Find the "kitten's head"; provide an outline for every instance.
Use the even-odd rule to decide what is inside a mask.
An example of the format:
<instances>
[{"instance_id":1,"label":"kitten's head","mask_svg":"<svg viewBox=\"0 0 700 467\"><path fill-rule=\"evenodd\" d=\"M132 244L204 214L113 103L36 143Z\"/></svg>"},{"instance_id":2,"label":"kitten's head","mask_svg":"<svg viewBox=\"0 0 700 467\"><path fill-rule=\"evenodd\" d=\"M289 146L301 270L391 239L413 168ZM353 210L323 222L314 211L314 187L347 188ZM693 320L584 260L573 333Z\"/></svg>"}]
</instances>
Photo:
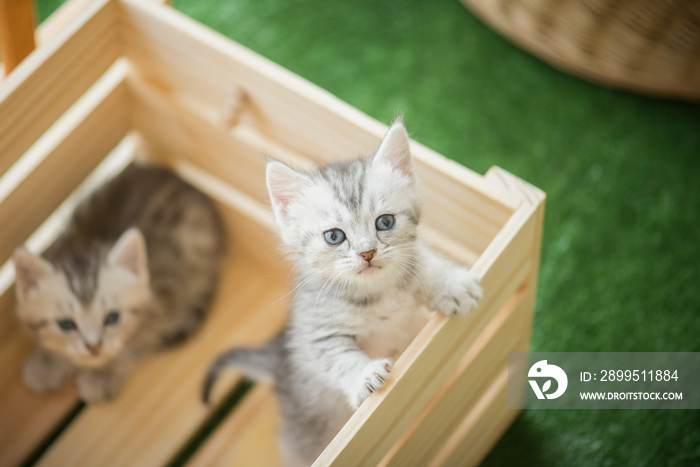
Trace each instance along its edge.
<instances>
[{"instance_id":1,"label":"kitten's head","mask_svg":"<svg viewBox=\"0 0 700 467\"><path fill-rule=\"evenodd\" d=\"M70 358L76 365L95 367L102 366L118 354L138 325L140 315L150 301L149 277L145 242L141 233L136 229L128 229L113 246L97 245L79 245L71 251L64 251L62 256L53 263L32 254L20 247L12 254L16 275L15 291L18 305L17 312L20 319L37 337L42 346Z\"/></svg>"},{"instance_id":2,"label":"kitten's head","mask_svg":"<svg viewBox=\"0 0 700 467\"><path fill-rule=\"evenodd\" d=\"M420 195L410 153L408 136L402 122L396 122L391 127L374 156L325 166L313 172L298 172L278 161L269 161L267 168L267 182L274 213L281 232L283 242L303 271L321 274L325 278L341 281L345 284L379 285L383 280L402 275L410 268L420 211Z\"/></svg>"}]
</instances>

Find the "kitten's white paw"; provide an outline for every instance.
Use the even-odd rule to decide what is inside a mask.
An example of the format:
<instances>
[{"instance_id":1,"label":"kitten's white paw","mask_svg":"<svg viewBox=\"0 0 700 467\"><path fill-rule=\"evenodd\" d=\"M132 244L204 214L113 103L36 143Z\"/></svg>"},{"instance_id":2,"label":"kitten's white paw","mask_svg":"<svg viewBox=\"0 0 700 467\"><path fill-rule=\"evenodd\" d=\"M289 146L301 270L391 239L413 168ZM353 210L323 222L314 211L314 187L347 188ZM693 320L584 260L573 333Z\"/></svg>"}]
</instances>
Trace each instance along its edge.
<instances>
[{"instance_id":1,"label":"kitten's white paw","mask_svg":"<svg viewBox=\"0 0 700 467\"><path fill-rule=\"evenodd\" d=\"M476 275L468 269L463 267L455 267L446 274L444 281L436 287L430 303L430 307L447 316L456 315L464 315L470 312L477 306L478 302L483 296L483 292Z\"/></svg>"},{"instance_id":2,"label":"kitten's white paw","mask_svg":"<svg viewBox=\"0 0 700 467\"><path fill-rule=\"evenodd\" d=\"M361 404L371 393L376 391L385 385L385 382L389 379L391 370L393 365L392 361L388 359L376 359L370 361L364 368L360 379L357 383L351 395L349 401L353 409L358 408Z\"/></svg>"},{"instance_id":3,"label":"kitten's white paw","mask_svg":"<svg viewBox=\"0 0 700 467\"><path fill-rule=\"evenodd\" d=\"M113 371L105 370L82 369L80 372L76 381L79 395L82 400L89 403L105 401L114 398L120 391L122 384L122 378Z\"/></svg>"},{"instance_id":4,"label":"kitten's white paw","mask_svg":"<svg viewBox=\"0 0 700 467\"><path fill-rule=\"evenodd\" d=\"M61 357L50 353L42 349L38 349L27 360L24 364L22 370L22 378L25 385L32 391L40 395L48 394L56 391L63 386L73 370L73 366L65 359Z\"/></svg>"}]
</instances>

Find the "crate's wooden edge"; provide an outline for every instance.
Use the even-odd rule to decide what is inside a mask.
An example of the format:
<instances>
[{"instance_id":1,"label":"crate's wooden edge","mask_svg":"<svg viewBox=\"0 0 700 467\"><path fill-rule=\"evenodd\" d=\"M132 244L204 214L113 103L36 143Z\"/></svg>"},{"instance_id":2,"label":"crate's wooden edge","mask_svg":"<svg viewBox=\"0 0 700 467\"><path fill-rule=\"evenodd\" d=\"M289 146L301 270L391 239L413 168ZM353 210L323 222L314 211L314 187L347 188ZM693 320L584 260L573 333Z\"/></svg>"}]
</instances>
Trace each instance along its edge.
<instances>
[{"instance_id":1,"label":"crate's wooden edge","mask_svg":"<svg viewBox=\"0 0 700 467\"><path fill-rule=\"evenodd\" d=\"M47 18L37 26L34 34L35 38L35 45L37 48L51 41L77 17L92 4L95 0L68 0L63 3ZM0 59L0 82L8 75L5 71L4 63ZM146 0L158 3L170 4L172 0Z\"/></svg>"},{"instance_id":2,"label":"crate's wooden edge","mask_svg":"<svg viewBox=\"0 0 700 467\"><path fill-rule=\"evenodd\" d=\"M463 466L477 465L483 460L490 450L493 444L493 440L498 438L519 414L520 410L508 408L508 368L504 368L499 376L484 394L473 411L469 412L446 441L441 449L430 463L428 467L453 466ZM481 423L480 430L474 429Z\"/></svg>"},{"instance_id":3,"label":"crate's wooden edge","mask_svg":"<svg viewBox=\"0 0 700 467\"><path fill-rule=\"evenodd\" d=\"M483 177L491 184L499 186L531 205L537 205L546 201L546 193L542 190L507 171L497 166L492 166Z\"/></svg>"},{"instance_id":4,"label":"crate's wooden edge","mask_svg":"<svg viewBox=\"0 0 700 467\"><path fill-rule=\"evenodd\" d=\"M34 51L8 78L0 83L0 113L4 117L0 121L0 133L4 136L0 141L0 172L3 172L23 154L39 136L49 128L59 116L69 108L119 56L119 45L116 41L117 27L113 0L98 0L66 26L55 39Z\"/></svg>"},{"instance_id":5,"label":"crate's wooden edge","mask_svg":"<svg viewBox=\"0 0 700 467\"><path fill-rule=\"evenodd\" d=\"M35 16L33 3L28 1L22 2L16 2L0 1L0 44L1 54L4 61L3 68L6 72L10 72L33 50L35 45L34 34Z\"/></svg>"},{"instance_id":6,"label":"crate's wooden edge","mask_svg":"<svg viewBox=\"0 0 700 467\"><path fill-rule=\"evenodd\" d=\"M446 378L440 387L407 429L382 459L381 466L398 466L405 465L411 460L422 465L428 461L454 428L455 418L466 414L479 398L479 394L495 377L501 366L507 366L507 352L523 350L526 328L522 326L530 317L530 304L527 300L527 284L514 293L456 365L455 369Z\"/></svg>"},{"instance_id":7,"label":"crate's wooden edge","mask_svg":"<svg viewBox=\"0 0 700 467\"><path fill-rule=\"evenodd\" d=\"M55 186L64 182L50 178L56 176L55 172L41 174L44 166L52 161L54 169L67 164L57 164L52 155L91 117L109 99L122 110L109 115L110 123L118 129L118 142L127 132L126 92L125 79L127 71L126 62L117 62L82 96L31 146L27 152L0 177L0 222L4 227L0 232L0 262L4 262L9 256L16 245L23 242L41 223L34 220L35 214L33 210L39 208L44 214L42 220L61 203L62 199L50 199L39 205L36 197L32 195L41 186ZM71 172L85 172L85 166L92 163L93 158L87 157L82 162L72 158L70 168ZM30 205L32 209L32 216L17 216L18 210L25 209ZM67 196L76 186L72 186L65 194Z\"/></svg>"},{"instance_id":8,"label":"crate's wooden edge","mask_svg":"<svg viewBox=\"0 0 700 467\"><path fill-rule=\"evenodd\" d=\"M43 63L65 44L65 42L91 18L109 5L119 0L91 0L88 5L84 8L79 9L75 14L65 18L59 17L60 22L56 27L56 31L51 31L49 40L36 49L11 73L5 77L0 88L0 102L13 93L17 87L21 85L25 80L37 70L39 66Z\"/></svg>"},{"instance_id":9,"label":"crate's wooden edge","mask_svg":"<svg viewBox=\"0 0 700 467\"><path fill-rule=\"evenodd\" d=\"M264 180L264 160L262 155L281 148L293 160L298 162L306 160L291 149L267 140L250 125L239 125L231 131L213 126L207 117L188 105L175 99L168 99L168 95L153 84L143 80L136 72L128 78L132 107L132 126L142 132L155 144L168 144L167 148L156 149L163 160L171 164L199 165L210 173L215 173L228 183L240 188L223 190L232 194L225 199L239 198L241 209L248 210L264 211L264 215L254 213L251 217L274 232L278 232L267 202L267 193ZM420 229L430 243L444 253L465 264L473 264L478 255L478 243L471 237L465 237L461 243L424 223ZM236 170L232 172L230 160L218 157L222 151L212 152L212 145L218 145L232 152L236 152L240 161ZM208 189L209 185L203 184L204 189ZM171 128L179 128L174 133ZM169 139L167 134L174 134ZM474 219L479 215L473 214Z\"/></svg>"},{"instance_id":10,"label":"crate's wooden edge","mask_svg":"<svg viewBox=\"0 0 700 467\"><path fill-rule=\"evenodd\" d=\"M373 135L377 142L381 140L387 129L386 125L381 123L343 101L329 92L220 34L173 10L159 5L131 0L118 0L129 8L157 19L180 31L199 43L204 43L245 66L256 71L267 79L322 108L365 133ZM425 164L462 183L468 184L483 196L511 210L515 209L520 202L508 193L485 182L482 176L459 164L449 160L422 145L414 141L411 146L415 157Z\"/></svg>"},{"instance_id":11,"label":"crate's wooden edge","mask_svg":"<svg viewBox=\"0 0 700 467\"><path fill-rule=\"evenodd\" d=\"M381 466L397 466L405 465L411 460L425 465L432 456L430 451L436 451L454 428L456 417L464 416L474 405L485 385L489 385L495 376L495 372L500 372L500 366L507 366L507 352L522 351L529 339L528 322L531 318L532 305L529 291L530 283L519 288L492 320L460 360L431 399L382 460Z\"/></svg>"}]
</instances>

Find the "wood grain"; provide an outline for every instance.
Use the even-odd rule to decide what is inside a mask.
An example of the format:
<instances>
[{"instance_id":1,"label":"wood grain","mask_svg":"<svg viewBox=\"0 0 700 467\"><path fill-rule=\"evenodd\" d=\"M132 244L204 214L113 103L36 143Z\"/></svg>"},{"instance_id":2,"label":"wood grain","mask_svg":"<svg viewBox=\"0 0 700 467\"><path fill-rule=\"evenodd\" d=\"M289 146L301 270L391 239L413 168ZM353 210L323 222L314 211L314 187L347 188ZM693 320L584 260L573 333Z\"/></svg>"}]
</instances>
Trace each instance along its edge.
<instances>
[{"instance_id":1,"label":"wood grain","mask_svg":"<svg viewBox=\"0 0 700 467\"><path fill-rule=\"evenodd\" d=\"M2 55L5 75L9 73L25 58L34 50L35 44L34 36L35 18L33 0L0 0L0 54Z\"/></svg>"}]
</instances>

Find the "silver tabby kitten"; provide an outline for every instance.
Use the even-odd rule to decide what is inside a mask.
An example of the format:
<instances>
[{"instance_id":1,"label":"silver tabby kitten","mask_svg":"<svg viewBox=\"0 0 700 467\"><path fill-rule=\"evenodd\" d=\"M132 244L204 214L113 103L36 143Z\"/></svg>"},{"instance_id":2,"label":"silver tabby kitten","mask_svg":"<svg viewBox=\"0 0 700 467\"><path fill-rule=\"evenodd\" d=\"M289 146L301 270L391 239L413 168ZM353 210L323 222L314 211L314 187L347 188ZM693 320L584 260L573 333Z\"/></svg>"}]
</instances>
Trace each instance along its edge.
<instances>
[{"instance_id":1,"label":"silver tabby kitten","mask_svg":"<svg viewBox=\"0 0 700 467\"><path fill-rule=\"evenodd\" d=\"M253 379L274 379L282 410L281 449L286 465L310 465L368 395L382 387L390 376L392 364L427 322L430 308L446 315L465 314L475 307L482 291L474 274L428 248L417 236L421 197L409 150L409 139L402 122L396 122L390 129L373 157L324 166L313 172L298 172L277 161L269 161L267 168L267 182L274 212L284 244L295 262L298 273L296 293L287 325L279 336L262 348L238 348L222 355L212 365L204 387L205 401L218 373L227 366L236 366Z\"/></svg>"},{"instance_id":2,"label":"silver tabby kitten","mask_svg":"<svg viewBox=\"0 0 700 467\"><path fill-rule=\"evenodd\" d=\"M101 401L115 396L135 361L146 353L181 342L199 328L214 296L224 241L222 224L216 206L209 198L167 170L148 166L132 165L77 207L66 230L41 258L20 247L13 254L16 277L17 316L37 338L38 348L23 366L23 381L31 389L41 395L56 390L76 371L79 396L86 401Z\"/></svg>"}]
</instances>

